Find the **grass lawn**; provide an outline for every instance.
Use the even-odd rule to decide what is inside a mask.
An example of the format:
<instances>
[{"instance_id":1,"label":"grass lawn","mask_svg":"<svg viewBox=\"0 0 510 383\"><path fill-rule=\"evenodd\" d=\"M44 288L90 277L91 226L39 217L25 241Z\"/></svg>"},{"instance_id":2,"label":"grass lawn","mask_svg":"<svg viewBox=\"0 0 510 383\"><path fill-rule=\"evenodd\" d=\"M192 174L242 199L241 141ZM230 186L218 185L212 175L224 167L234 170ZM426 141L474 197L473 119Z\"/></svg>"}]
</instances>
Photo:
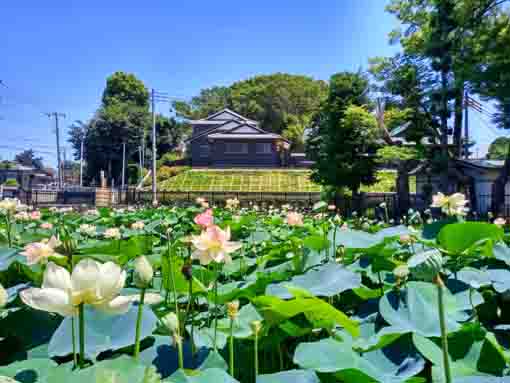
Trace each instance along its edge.
<instances>
[{"instance_id":1,"label":"grass lawn","mask_svg":"<svg viewBox=\"0 0 510 383\"><path fill-rule=\"evenodd\" d=\"M244 170L236 169L209 170L203 169L198 170L189 169L173 177L161 182L159 186L160 190L175 191L236 191L259 192L321 192L321 186L313 183L309 180L310 171L289 169L283 170L252 170L248 169ZM388 192L394 189L396 173L391 171L380 171L378 177L380 182L370 187L365 187L361 190L368 192Z\"/></svg>"}]
</instances>

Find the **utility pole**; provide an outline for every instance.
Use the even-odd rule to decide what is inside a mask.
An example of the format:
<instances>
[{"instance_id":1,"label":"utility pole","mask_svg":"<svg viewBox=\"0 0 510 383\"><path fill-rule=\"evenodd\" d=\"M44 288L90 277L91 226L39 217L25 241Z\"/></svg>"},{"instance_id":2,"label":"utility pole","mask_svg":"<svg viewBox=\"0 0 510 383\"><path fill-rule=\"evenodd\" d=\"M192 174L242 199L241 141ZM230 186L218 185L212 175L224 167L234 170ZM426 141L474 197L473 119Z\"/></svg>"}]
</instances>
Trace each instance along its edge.
<instances>
[{"instance_id":1,"label":"utility pole","mask_svg":"<svg viewBox=\"0 0 510 383\"><path fill-rule=\"evenodd\" d=\"M65 173L67 158L66 153L66 149L64 146L63 151L63 157L64 159L62 163L62 182L64 186L65 184Z\"/></svg>"},{"instance_id":2,"label":"utility pole","mask_svg":"<svg viewBox=\"0 0 510 383\"><path fill-rule=\"evenodd\" d=\"M464 147L464 156L467 160L469 157L469 94L467 90L466 89L465 96L465 110L464 125L465 123L464 130L464 137L465 135L464 142L465 142Z\"/></svg>"},{"instance_id":3,"label":"utility pole","mask_svg":"<svg viewBox=\"0 0 510 383\"><path fill-rule=\"evenodd\" d=\"M156 134L156 113L155 108L156 102L168 102L170 101L169 97L167 93L158 92L151 88L151 96L152 122L152 185L152 202L155 207L158 203L157 196L157 171L156 167L157 163L156 159L157 155L156 142L157 139Z\"/></svg>"},{"instance_id":4,"label":"utility pole","mask_svg":"<svg viewBox=\"0 0 510 383\"><path fill-rule=\"evenodd\" d=\"M153 195L152 196L152 202L155 207L158 201L157 200L157 187L156 183L157 179L156 174L156 124L155 101L155 91L152 87L151 92L151 98L152 120L152 191Z\"/></svg>"},{"instance_id":5,"label":"utility pole","mask_svg":"<svg viewBox=\"0 0 510 383\"><path fill-rule=\"evenodd\" d=\"M126 154L126 144L127 143L123 142L123 152L122 167L121 186L121 190L124 190L125 184L125 174L126 168L125 170Z\"/></svg>"},{"instance_id":6,"label":"utility pole","mask_svg":"<svg viewBox=\"0 0 510 383\"><path fill-rule=\"evenodd\" d=\"M59 117L65 118L67 116L63 113L56 112L52 112L50 113L46 113L44 114L50 118L54 118L55 120L56 146L57 146L57 160L58 180L58 184L60 190L62 187L62 176L61 159L60 152L61 154L60 147L59 124Z\"/></svg>"}]
</instances>

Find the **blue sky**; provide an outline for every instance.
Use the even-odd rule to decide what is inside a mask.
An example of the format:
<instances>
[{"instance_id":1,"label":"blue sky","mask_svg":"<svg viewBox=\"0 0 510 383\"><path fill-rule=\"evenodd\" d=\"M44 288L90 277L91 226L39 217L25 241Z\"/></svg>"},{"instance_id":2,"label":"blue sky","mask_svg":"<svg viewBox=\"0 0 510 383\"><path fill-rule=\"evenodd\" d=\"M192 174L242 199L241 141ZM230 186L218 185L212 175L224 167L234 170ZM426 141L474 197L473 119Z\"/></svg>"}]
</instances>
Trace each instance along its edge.
<instances>
[{"instance_id":1,"label":"blue sky","mask_svg":"<svg viewBox=\"0 0 510 383\"><path fill-rule=\"evenodd\" d=\"M177 97L188 98L198 93L201 88L226 84L258 74L265 74L279 71L306 75L326 80L335 72L367 67L368 57L392 55L398 48L388 44L386 34L396 26L396 21L383 10L387 0L318 0L314 1L266 0L243 2L230 0L177 2L168 0L136 1L117 0L53 1L26 0L4 3L1 8L0 47L3 58L0 62L0 78L9 88L0 88L0 154L3 159L11 158L19 149L33 147L51 163L55 164L55 141L52 122L41 113L55 111L64 112L68 116L62 123L62 141L66 140L66 127L75 120L87 120L97 108L107 75L119 70L135 73L148 86ZM489 144L497 133L476 127L477 119L473 118L475 137L483 144ZM168 107L160 105L160 111L168 114Z\"/></svg>"}]
</instances>

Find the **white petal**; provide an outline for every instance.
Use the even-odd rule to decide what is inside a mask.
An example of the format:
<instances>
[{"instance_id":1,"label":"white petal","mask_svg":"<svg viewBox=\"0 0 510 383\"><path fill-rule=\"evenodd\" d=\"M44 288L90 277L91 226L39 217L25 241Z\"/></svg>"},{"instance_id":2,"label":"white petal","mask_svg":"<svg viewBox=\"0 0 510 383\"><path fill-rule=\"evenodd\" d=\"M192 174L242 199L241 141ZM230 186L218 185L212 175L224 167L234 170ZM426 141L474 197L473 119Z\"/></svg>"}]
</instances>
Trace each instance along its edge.
<instances>
[{"instance_id":1,"label":"white petal","mask_svg":"<svg viewBox=\"0 0 510 383\"><path fill-rule=\"evenodd\" d=\"M97 282L98 287L100 295L105 299L109 300L115 297L119 294L125 283L126 273L119 266L112 262L107 262L107 263L100 265L100 276Z\"/></svg>"},{"instance_id":2,"label":"white petal","mask_svg":"<svg viewBox=\"0 0 510 383\"><path fill-rule=\"evenodd\" d=\"M31 288L20 292L21 299L24 303L35 309L50 312L57 313L63 316L70 316L75 314L75 309L70 302L69 295L62 290L53 288L46 288L42 289L38 288Z\"/></svg>"},{"instance_id":3,"label":"white petal","mask_svg":"<svg viewBox=\"0 0 510 383\"><path fill-rule=\"evenodd\" d=\"M126 313L129 309L130 305L133 300L133 298L129 296L119 296L114 299L110 301L100 305L94 305L95 308L106 313L113 315L118 315Z\"/></svg>"},{"instance_id":4,"label":"white petal","mask_svg":"<svg viewBox=\"0 0 510 383\"><path fill-rule=\"evenodd\" d=\"M72 288L71 281L71 277L69 272L64 268L59 266L52 262L49 262L46 268L44 275L43 281L42 288L53 288L60 289L64 291L68 291Z\"/></svg>"},{"instance_id":5,"label":"white petal","mask_svg":"<svg viewBox=\"0 0 510 383\"><path fill-rule=\"evenodd\" d=\"M100 273L100 264L94 260L88 259L84 259L77 264L74 269L71 276L72 287L74 291L79 291L95 289L97 285Z\"/></svg>"}]
</instances>

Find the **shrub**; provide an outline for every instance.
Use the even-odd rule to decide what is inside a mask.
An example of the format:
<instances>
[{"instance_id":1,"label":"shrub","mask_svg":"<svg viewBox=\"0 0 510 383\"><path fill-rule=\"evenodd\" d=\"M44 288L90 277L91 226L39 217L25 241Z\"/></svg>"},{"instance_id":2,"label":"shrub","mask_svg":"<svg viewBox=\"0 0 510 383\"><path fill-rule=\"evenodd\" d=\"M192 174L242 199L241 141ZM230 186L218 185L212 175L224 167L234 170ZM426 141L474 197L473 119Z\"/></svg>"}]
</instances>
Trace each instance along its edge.
<instances>
[{"instance_id":1,"label":"shrub","mask_svg":"<svg viewBox=\"0 0 510 383\"><path fill-rule=\"evenodd\" d=\"M8 179L4 182L4 186L14 187L18 187L19 185L16 179Z\"/></svg>"}]
</instances>

